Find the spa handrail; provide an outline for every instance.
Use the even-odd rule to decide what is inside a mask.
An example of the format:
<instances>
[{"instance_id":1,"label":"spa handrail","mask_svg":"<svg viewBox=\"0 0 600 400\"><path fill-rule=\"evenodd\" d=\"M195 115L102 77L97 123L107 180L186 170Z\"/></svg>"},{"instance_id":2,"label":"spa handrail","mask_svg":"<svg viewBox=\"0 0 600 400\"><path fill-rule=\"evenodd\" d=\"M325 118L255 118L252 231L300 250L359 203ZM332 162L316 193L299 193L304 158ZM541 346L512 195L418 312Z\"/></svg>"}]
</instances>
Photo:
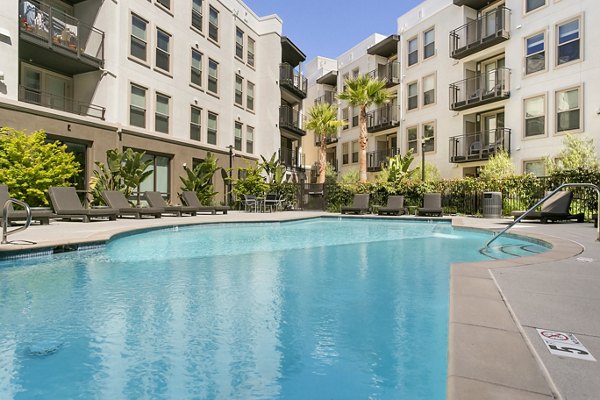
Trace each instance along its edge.
<instances>
[{"instance_id":1,"label":"spa handrail","mask_svg":"<svg viewBox=\"0 0 600 400\"><path fill-rule=\"evenodd\" d=\"M501 236L507 231L529 214L540 205L556 193L562 189L566 187L586 187L593 188L597 192L598 196L598 215L600 215L600 189L597 185L590 183L566 183L562 184L552 191L516 219L505 228L497 234L495 233L493 238L486 243L485 248L489 247L491 243L492 243ZM600 224L598 224L597 231L597 240L600 240Z\"/></svg>"},{"instance_id":2,"label":"spa handrail","mask_svg":"<svg viewBox=\"0 0 600 400\"><path fill-rule=\"evenodd\" d=\"M27 229L31 225L32 217L31 210L28 204L24 202L15 199L9 198L3 206L2 213L2 240L0 244L8 244L7 237L9 235ZM27 215L25 225L21 226L10 231L7 230L8 224L8 214L10 203L14 203L23 207Z\"/></svg>"}]
</instances>

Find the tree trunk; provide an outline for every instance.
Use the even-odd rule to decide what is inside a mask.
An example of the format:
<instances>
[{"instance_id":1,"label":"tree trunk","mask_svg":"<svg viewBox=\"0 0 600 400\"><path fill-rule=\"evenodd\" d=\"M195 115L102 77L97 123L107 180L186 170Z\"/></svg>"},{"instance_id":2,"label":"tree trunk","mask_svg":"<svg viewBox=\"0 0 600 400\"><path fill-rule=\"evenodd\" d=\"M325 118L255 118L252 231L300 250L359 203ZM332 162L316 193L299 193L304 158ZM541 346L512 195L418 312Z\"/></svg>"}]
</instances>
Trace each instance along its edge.
<instances>
[{"instance_id":1,"label":"tree trunk","mask_svg":"<svg viewBox=\"0 0 600 400\"><path fill-rule=\"evenodd\" d=\"M366 155L367 141L366 114L366 106L361 106L359 116L359 168L359 182L367 182L367 174Z\"/></svg>"},{"instance_id":2,"label":"tree trunk","mask_svg":"<svg viewBox=\"0 0 600 400\"><path fill-rule=\"evenodd\" d=\"M325 133L321 133L321 137L319 153L319 175L317 183L321 184L325 183L326 173L326 141L327 137L326 137Z\"/></svg>"}]
</instances>

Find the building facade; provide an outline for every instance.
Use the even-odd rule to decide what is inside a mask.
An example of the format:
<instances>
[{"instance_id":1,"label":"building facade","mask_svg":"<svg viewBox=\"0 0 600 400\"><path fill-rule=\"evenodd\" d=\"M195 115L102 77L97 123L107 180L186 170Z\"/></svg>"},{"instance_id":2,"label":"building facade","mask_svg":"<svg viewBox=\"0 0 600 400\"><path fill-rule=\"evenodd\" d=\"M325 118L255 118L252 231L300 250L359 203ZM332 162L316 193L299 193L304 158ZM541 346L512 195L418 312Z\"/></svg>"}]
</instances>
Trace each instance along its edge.
<instances>
[{"instance_id":1,"label":"building facade","mask_svg":"<svg viewBox=\"0 0 600 400\"><path fill-rule=\"evenodd\" d=\"M7 3L0 13L0 125L30 131L44 129L50 138L62 141L75 153L83 168L77 188L85 192L96 161L106 161L106 150L131 148L146 152L146 157L152 161L153 175L141 185L140 190L157 190L176 202L184 166L191 167L211 153L215 154L222 168L236 167L280 151L283 140L279 114L284 95L280 83L281 67L290 41L281 37L282 23L278 16L258 17L240 0L131 0L116 2L65 0L20 0ZM224 182L219 175L213 180L220 194L216 201L226 201Z\"/></svg>"}]
</instances>

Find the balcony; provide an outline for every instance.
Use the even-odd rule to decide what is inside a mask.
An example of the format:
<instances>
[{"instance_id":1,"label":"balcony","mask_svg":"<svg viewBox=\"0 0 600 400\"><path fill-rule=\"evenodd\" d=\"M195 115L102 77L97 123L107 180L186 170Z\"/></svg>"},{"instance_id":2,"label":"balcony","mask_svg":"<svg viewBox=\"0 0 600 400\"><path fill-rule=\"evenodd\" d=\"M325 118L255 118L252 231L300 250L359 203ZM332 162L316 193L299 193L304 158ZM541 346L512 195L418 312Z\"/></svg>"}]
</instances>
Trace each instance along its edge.
<instances>
[{"instance_id":1,"label":"balcony","mask_svg":"<svg viewBox=\"0 0 600 400\"><path fill-rule=\"evenodd\" d=\"M297 98L302 99L306 98L307 94L307 79L301 74L293 68L290 64L286 63L282 63L280 66L280 86L286 89L295 95Z\"/></svg>"},{"instance_id":2,"label":"balcony","mask_svg":"<svg viewBox=\"0 0 600 400\"><path fill-rule=\"evenodd\" d=\"M303 118L302 114L298 111L289 106L285 106L280 106L279 113L279 125L281 129L284 129L298 136L304 136L307 134L303 128Z\"/></svg>"},{"instance_id":3,"label":"balcony","mask_svg":"<svg viewBox=\"0 0 600 400\"><path fill-rule=\"evenodd\" d=\"M400 84L400 63L396 61L385 64L379 64L378 68L368 73L368 75L375 79L385 80L387 88Z\"/></svg>"},{"instance_id":4,"label":"balcony","mask_svg":"<svg viewBox=\"0 0 600 400\"><path fill-rule=\"evenodd\" d=\"M490 156L496 154L499 150L504 150L510 153L510 146L511 130L507 128L499 128L491 130L466 134L449 138L449 146L450 152L449 159L451 163L459 163L488 160Z\"/></svg>"},{"instance_id":5,"label":"balcony","mask_svg":"<svg viewBox=\"0 0 600 400\"><path fill-rule=\"evenodd\" d=\"M510 69L504 67L498 69L450 84L449 88L450 110L459 111L503 100L510 97Z\"/></svg>"},{"instance_id":6,"label":"balcony","mask_svg":"<svg viewBox=\"0 0 600 400\"><path fill-rule=\"evenodd\" d=\"M299 154L298 150L296 149L285 148L281 148L279 152L279 157L280 161L284 164L287 170L296 171L305 171L304 162L304 154Z\"/></svg>"},{"instance_id":7,"label":"balcony","mask_svg":"<svg viewBox=\"0 0 600 400\"><path fill-rule=\"evenodd\" d=\"M320 96L315 99L314 104L319 104L324 103L332 105L336 103L336 92L332 90L326 90L323 95Z\"/></svg>"},{"instance_id":8,"label":"balcony","mask_svg":"<svg viewBox=\"0 0 600 400\"><path fill-rule=\"evenodd\" d=\"M92 117L104 120L105 112L106 108L96 105L82 102L69 98L55 95L51 93L25 87L21 85L19 87L19 101L42 106L79 115Z\"/></svg>"},{"instance_id":9,"label":"balcony","mask_svg":"<svg viewBox=\"0 0 600 400\"><path fill-rule=\"evenodd\" d=\"M394 105L387 105L373 111L367 113L367 132L372 133L392 128L398 127L400 122L399 115L399 107Z\"/></svg>"},{"instance_id":10,"label":"balcony","mask_svg":"<svg viewBox=\"0 0 600 400\"><path fill-rule=\"evenodd\" d=\"M44 3L31 0L21 0L19 17L20 37L21 41L19 46L20 58L25 59L37 64L71 75L93 71L102 68L104 61L104 32L91 26L82 23L77 19Z\"/></svg>"},{"instance_id":11,"label":"balcony","mask_svg":"<svg viewBox=\"0 0 600 400\"><path fill-rule=\"evenodd\" d=\"M456 59L460 59L493 46L510 38L510 10L504 7L500 7L492 11L488 12L474 20L471 20L466 24L450 32L449 36L450 52L450 57Z\"/></svg>"},{"instance_id":12,"label":"balcony","mask_svg":"<svg viewBox=\"0 0 600 400\"><path fill-rule=\"evenodd\" d=\"M336 136L328 136L325 141L327 146L328 145L333 144L338 142L338 137ZM315 146L320 146L321 144L321 135L315 135Z\"/></svg>"},{"instance_id":13,"label":"balcony","mask_svg":"<svg viewBox=\"0 0 600 400\"><path fill-rule=\"evenodd\" d=\"M387 148L389 149L375 151L371 152L367 152L367 172L375 172L380 171L387 166L388 158L396 155L401 154L399 148Z\"/></svg>"}]
</instances>

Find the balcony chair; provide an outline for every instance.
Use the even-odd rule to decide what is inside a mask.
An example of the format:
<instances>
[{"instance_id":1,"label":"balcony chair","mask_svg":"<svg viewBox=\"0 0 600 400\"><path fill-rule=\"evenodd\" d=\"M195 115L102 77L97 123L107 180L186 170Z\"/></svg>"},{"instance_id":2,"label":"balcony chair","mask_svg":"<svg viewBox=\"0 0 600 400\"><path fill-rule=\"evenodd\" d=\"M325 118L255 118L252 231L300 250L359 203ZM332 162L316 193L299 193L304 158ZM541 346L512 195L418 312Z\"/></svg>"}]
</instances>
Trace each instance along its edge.
<instances>
[{"instance_id":1,"label":"balcony chair","mask_svg":"<svg viewBox=\"0 0 600 400\"><path fill-rule=\"evenodd\" d=\"M161 218L162 212L165 211L161 208L145 207L144 208L138 207L133 207L122 192L118 191L102 191L102 198L109 207L117 209L119 217L128 216L134 216L137 220L145 216L152 216L155 218Z\"/></svg>"},{"instance_id":2,"label":"balcony chair","mask_svg":"<svg viewBox=\"0 0 600 400\"><path fill-rule=\"evenodd\" d=\"M89 222L94 218L107 218L112 221L116 220L119 210L108 207L104 208L87 209L83 207L74 187L53 187L51 186L48 191L52 206L57 217L65 220L80 219L85 223Z\"/></svg>"},{"instance_id":3,"label":"balcony chair","mask_svg":"<svg viewBox=\"0 0 600 400\"><path fill-rule=\"evenodd\" d=\"M341 209L341 213L344 214L350 213L357 214L362 214L369 211L369 200L370 194L355 194L353 198L352 205L350 206L343 206Z\"/></svg>"},{"instance_id":4,"label":"balcony chair","mask_svg":"<svg viewBox=\"0 0 600 400\"><path fill-rule=\"evenodd\" d=\"M204 206L198 198L196 192L192 191L183 191L179 197L186 206L195 207L200 210L208 211L215 210L215 213L221 212L223 214L227 214L228 210L231 208L227 206Z\"/></svg>"},{"instance_id":5,"label":"balcony chair","mask_svg":"<svg viewBox=\"0 0 600 400\"><path fill-rule=\"evenodd\" d=\"M555 194L544 202L540 211L534 211L525 216L524 220L540 220L541 224L562 220L570 220L574 219L578 222L584 222L584 213L572 214L569 211L573 196L573 193L569 191L562 191ZM511 214L515 220L526 212L524 211L513 211Z\"/></svg>"},{"instance_id":6,"label":"balcony chair","mask_svg":"<svg viewBox=\"0 0 600 400\"><path fill-rule=\"evenodd\" d=\"M422 216L426 215L435 216L443 216L443 209L441 205L441 193L425 193L423 201L423 207L417 209L417 215Z\"/></svg>"}]
</instances>

